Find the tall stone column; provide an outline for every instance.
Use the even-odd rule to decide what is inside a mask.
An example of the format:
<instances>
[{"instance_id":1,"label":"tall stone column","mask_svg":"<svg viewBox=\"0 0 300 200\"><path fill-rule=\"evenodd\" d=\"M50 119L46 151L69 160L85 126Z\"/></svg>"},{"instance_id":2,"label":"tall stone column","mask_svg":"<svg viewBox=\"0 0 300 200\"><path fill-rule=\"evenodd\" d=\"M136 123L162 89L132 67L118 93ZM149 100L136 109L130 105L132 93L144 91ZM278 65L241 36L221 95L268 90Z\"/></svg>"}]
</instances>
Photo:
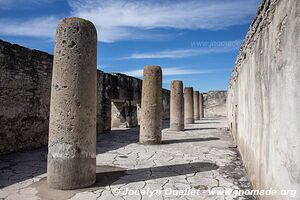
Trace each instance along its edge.
<instances>
[{"instance_id":1,"label":"tall stone column","mask_svg":"<svg viewBox=\"0 0 300 200\"><path fill-rule=\"evenodd\" d=\"M204 105L203 94L201 93L199 93L199 112L200 118L204 118L204 108L203 103Z\"/></svg>"},{"instance_id":2,"label":"tall stone column","mask_svg":"<svg viewBox=\"0 0 300 200\"><path fill-rule=\"evenodd\" d=\"M92 185L96 179L96 88L97 84L96 71L97 43L97 35L96 30L93 24L86 20L78 18L66 18L60 21L56 31L56 39L52 79L49 128L48 158L47 169L47 181L50 187L63 190L80 188Z\"/></svg>"},{"instance_id":3,"label":"tall stone column","mask_svg":"<svg viewBox=\"0 0 300 200\"><path fill-rule=\"evenodd\" d=\"M198 120L200 119L199 112L199 91L194 91L193 94L194 110L194 120Z\"/></svg>"},{"instance_id":4,"label":"tall stone column","mask_svg":"<svg viewBox=\"0 0 300 200\"><path fill-rule=\"evenodd\" d=\"M185 130L184 129L184 104L183 89L183 85L182 81L178 80L173 80L171 83L171 87L170 110L170 130L179 131Z\"/></svg>"},{"instance_id":5,"label":"tall stone column","mask_svg":"<svg viewBox=\"0 0 300 200\"><path fill-rule=\"evenodd\" d=\"M185 87L184 90L184 110L185 124L193 124L194 122L194 110L193 93L193 88L191 87Z\"/></svg>"},{"instance_id":6,"label":"tall stone column","mask_svg":"<svg viewBox=\"0 0 300 200\"><path fill-rule=\"evenodd\" d=\"M143 74L142 94L141 115L141 120L140 131L139 142L143 144L161 144L162 117L163 111L162 88L162 69L158 66L145 66Z\"/></svg>"}]
</instances>

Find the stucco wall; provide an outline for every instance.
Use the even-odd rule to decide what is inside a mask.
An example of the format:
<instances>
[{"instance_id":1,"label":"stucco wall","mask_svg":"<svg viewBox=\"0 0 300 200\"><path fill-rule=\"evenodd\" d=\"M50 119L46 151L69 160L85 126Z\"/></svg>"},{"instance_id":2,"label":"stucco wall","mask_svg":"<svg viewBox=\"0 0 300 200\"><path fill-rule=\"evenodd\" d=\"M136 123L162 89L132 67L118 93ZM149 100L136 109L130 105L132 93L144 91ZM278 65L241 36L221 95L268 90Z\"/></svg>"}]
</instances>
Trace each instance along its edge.
<instances>
[{"instance_id":1,"label":"stucco wall","mask_svg":"<svg viewBox=\"0 0 300 200\"><path fill-rule=\"evenodd\" d=\"M300 10L300 1L296 0L263 0L259 9L257 15L252 24L241 48L229 83L228 92L227 105L228 119L231 130L242 156L252 183L256 189L291 189L298 190L296 199L300 199L300 125L299 121L300 117ZM292 199L287 196L262 196L260 199L280 200L287 199Z\"/></svg>"}]
</instances>

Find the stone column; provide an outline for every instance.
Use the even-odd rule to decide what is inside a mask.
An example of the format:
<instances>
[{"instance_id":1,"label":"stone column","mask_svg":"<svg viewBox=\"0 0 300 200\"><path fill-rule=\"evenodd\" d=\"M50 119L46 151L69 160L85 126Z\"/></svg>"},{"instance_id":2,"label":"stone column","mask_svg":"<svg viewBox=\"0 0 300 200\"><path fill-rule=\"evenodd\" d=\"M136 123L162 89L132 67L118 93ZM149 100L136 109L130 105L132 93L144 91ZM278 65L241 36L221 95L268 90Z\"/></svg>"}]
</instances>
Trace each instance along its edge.
<instances>
[{"instance_id":1,"label":"stone column","mask_svg":"<svg viewBox=\"0 0 300 200\"><path fill-rule=\"evenodd\" d=\"M204 109L203 102L204 104L203 95L202 93L199 93L199 112L200 118L204 118Z\"/></svg>"},{"instance_id":2,"label":"stone column","mask_svg":"<svg viewBox=\"0 0 300 200\"><path fill-rule=\"evenodd\" d=\"M162 111L163 107L162 103L162 69L158 66L145 66L143 74L142 94L141 115L141 120L140 131L139 142L143 144L161 144L162 117Z\"/></svg>"},{"instance_id":3,"label":"stone column","mask_svg":"<svg viewBox=\"0 0 300 200\"><path fill-rule=\"evenodd\" d=\"M194 110L194 120L198 120L200 119L199 116L199 91L194 91L193 94Z\"/></svg>"},{"instance_id":4,"label":"stone column","mask_svg":"<svg viewBox=\"0 0 300 200\"><path fill-rule=\"evenodd\" d=\"M193 124L194 122L194 110L193 93L193 88L191 87L185 87L184 90L184 110L185 124Z\"/></svg>"},{"instance_id":5,"label":"stone column","mask_svg":"<svg viewBox=\"0 0 300 200\"><path fill-rule=\"evenodd\" d=\"M182 81L178 80L173 80L171 83L171 89L170 108L170 130L179 131L185 130L184 129L184 104L183 89L183 85Z\"/></svg>"},{"instance_id":6,"label":"stone column","mask_svg":"<svg viewBox=\"0 0 300 200\"><path fill-rule=\"evenodd\" d=\"M49 132L47 175L47 181L50 187L63 190L81 188L92 185L96 179L96 88L97 84L96 71L97 45L97 35L96 30L93 24L86 20L78 18L66 18L60 21L56 31L56 39L52 79L50 109Z\"/></svg>"}]
</instances>

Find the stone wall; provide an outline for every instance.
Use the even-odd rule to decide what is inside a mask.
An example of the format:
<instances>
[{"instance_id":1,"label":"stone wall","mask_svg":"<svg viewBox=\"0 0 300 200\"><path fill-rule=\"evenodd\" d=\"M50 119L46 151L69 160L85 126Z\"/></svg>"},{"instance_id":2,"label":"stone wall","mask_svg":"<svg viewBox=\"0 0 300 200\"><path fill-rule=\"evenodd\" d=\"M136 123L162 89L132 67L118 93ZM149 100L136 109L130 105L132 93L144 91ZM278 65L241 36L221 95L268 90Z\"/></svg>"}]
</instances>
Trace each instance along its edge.
<instances>
[{"instance_id":1,"label":"stone wall","mask_svg":"<svg viewBox=\"0 0 300 200\"><path fill-rule=\"evenodd\" d=\"M300 1L296 0L263 0L260 7L241 48L230 80L228 90L227 107L228 119L231 130L242 156L252 183L256 189L288 189L297 190L298 195L294 199L300 199L300 136L299 132L300 128L300 109L299 105L300 101L300 19ZM285 199L292 199L288 196L261 196L260 199L280 200Z\"/></svg>"},{"instance_id":2,"label":"stone wall","mask_svg":"<svg viewBox=\"0 0 300 200\"><path fill-rule=\"evenodd\" d=\"M49 110L51 81L52 73L52 64L53 56L43 52L26 48L0 40L0 127L0 154L34 148L46 145L48 141ZM124 122L129 127L137 125L141 104L141 100L142 80L122 74L110 74L97 70L97 132L100 133L111 130L112 115L117 117L112 120L115 122L119 120L120 126L124 126ZM163 119L169 119L169 105L170 91L163 89L164 115ZM115 102L119 102L117 109L111 105ZM120 107L120 101L124 103Z\"/></svg>"},{"instance_id":3,"label":"stone wall","mask_svg":"<svg viewBox=\"0 0 300 200\"><path fill-rule=\"evenodd\" d=\"M0 40L0 128L0 154L25 149L38 147L47 144L50 96L50 91L52 68L52 56L43 52L32 50L16 45L11 44Z\"/></svg>"},{"instance_id":4,"label":"stone wall","mask_svg":"<svg viewBox=\"0 0 300 200\"><path fill-rule=\"evenodd\" d=\"M203 95L204 103L204 116L207 117L226 117L227 113L226 112L226 107L227 91L209 91L208 93L204 93Z\"/></svg>"}]
</instances>

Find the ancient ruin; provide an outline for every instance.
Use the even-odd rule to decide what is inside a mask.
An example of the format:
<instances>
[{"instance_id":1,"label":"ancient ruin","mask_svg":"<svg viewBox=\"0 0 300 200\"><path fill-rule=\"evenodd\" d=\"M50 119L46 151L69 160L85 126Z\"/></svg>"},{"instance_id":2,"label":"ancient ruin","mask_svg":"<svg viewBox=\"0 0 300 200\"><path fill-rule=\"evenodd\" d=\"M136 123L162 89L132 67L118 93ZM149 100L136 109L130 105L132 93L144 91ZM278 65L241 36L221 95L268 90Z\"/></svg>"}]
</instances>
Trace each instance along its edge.
<instances>
[{"instance_id":1,"label":"ancient ruin","mask_svg":"<svg viewBox=\"0 0 300 200\"><path fill-rule=\"evenodd\" d=\"M202 118L204 118L204 112L205 114L204 109L205 109L204 106L204 98L202 93L199 93L199 116L200 120ZM209 116L209 114L208 114L211 109L207 109L206 116ZM226 96L222 98L225 100L226 103ZM206 107L208 107L207 105ZM215 112L214 110L213 112ZM225 114L224 116L226 116Z\"/></svg>"},{"instance_id":2,"label":"ancient ruin","mask_svg":"<svg viewBox=\"0 0 300 200\"><path fill-rule=\"evenodd\" d=\"M0 39L0 200L19 199L53 199L57 200L74 199L212 199L287 200L300 198L299 122L299 69L300 2L293 0L262 0L256 16L251 25L237 57L229 82L227 91L217 90L204 92L195 85L187 86L184 79L171 81L170 90L163 88L164 75L164 66L145 66L142 79L119 73L106 73L97 69L97 32L93 23L82 18L66 18L60 21L57 28L54 56L44 52L30 49ZM242 192L259 191L269 191L275 194L263 195L255 193L234 193L234 191ZM230 192L219 195L211 191ZM161 191L156 193L147 194L147 191Z\"/></svg>"},{"instance_id":3,"label":"ancient ruin","mask_svg":"<svg viewBox=\"0 0 300 200\"><path fill-rule=\"evenodd\" d=\"M183 82L179 80L173 80L171 83L171 88L170 107L170 130L179 131L185 130L184 129L184 105L183 86Z\"/></svg>"},{"instance_id":4,"label":"ancient ruin","mask_svg":"<svg viewBox=\"0 0 300 200\"><path fill-rule=\"evenodd\" d=\"M199 110L200 112L199 102L200 104L199 99L199 91L193 91L193 101L194 105L193 103L194 111L194 120L198 120L200 119Z\"/></svg>"},{"instance_id":5,"label":"ancient ruin","mask_svg":"<svg viewBox=\"0 0 300 200\"><path fill-rule=\"evenodd\" d=\"M48 184L53 188L64 189L73 189L80 188L92 185L96 180L96 106L97 100L96 96L97 80L96 74L97 36L96 30L93 24L86 20L78 18L66 18L59 23L56 33L56 42L52 78L50 109L49 130L48 154L47 177Z\"/></svg>"},{"instance_id":6,"label":"ancient ruin","mask_svg":"<svg viewBox=\"0 0 300 200\"><path fill-rule=\"evenodd\" d=\"M300 44L299 40L300 30L300 2L291 0L283 1L277 1L263 0L256 17L253 21L239 53L229 82L227 100L227 116L232 135L236 142L240 151L252 183L258 189L273 188L277 190L284 189L296 190L299 194L300 176L300 158L299 160L300 147L299 143L300 139L299 130L300 126L298 122L300 116L299 107L300 98L299 93L299 76L300 72L299 61L299 56ZM285 197L279 196L274 197L263 197L266 199L282 199Z\"/></svg>"},{"instance_id":7,"label":"ancient ruin","mask_svg":"<svg viewBox=\"0 0 300 200\"><path fill-rule=\"evenodd\" d=\"M160 66L146 66L144 69L143 76L142 99L142 109L141 118L140 133L139 142L143 144L160 144L162 136L161 137L162 125L162 110L163 106L162 95L162 72Z\"/></svg>"},{"instance_id":8,"label":"ancient ruin","mask_svg":"<svg viewBox=\"0 0 300 200\"><path fill-rule=\"evenodd\" d=\"M185 124L193 124L194 122L194 109L193 88L191 87L185 87L184 90L184 110Z\"/></svg>"}]
</instances>

